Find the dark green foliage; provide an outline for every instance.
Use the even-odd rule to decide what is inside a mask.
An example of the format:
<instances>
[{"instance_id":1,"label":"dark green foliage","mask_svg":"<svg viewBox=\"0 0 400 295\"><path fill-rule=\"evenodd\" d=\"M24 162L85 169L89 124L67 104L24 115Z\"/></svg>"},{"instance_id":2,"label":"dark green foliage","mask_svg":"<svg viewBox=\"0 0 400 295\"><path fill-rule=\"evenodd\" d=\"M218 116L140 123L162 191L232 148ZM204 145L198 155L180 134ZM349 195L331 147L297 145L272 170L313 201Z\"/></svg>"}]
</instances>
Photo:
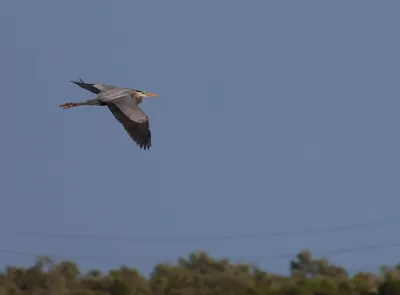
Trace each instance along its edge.
<instances>
[{"instance_id":1,"label":"dark green foliage","mask_svg":"<svg viewBox=\"0 0 400 295\"><path fill-rule=\"evenodd\" d=\"M118 269L112 270L105 274L97 270L91 270L83 275L76 264L70 261L63 261L56 263L51 259L44 257L39 258L32 266L26 268L10 266L6 267L4 272L0 274L0 295L130 295L259 295L374 295L400 295L400 267L382 267L380 274L365 273L361 272L351 276L341 267L331 264L327 259L314 259L309 251L301 251L290 264L290 276L286 276L268 273L253 265L232 263L226 259L215 259L202 252L192 253L186 258L179 258L176 264L160 264L155 266L149 278L145 278L135 269L123 266Z\"/></svg>"}]
</instances>

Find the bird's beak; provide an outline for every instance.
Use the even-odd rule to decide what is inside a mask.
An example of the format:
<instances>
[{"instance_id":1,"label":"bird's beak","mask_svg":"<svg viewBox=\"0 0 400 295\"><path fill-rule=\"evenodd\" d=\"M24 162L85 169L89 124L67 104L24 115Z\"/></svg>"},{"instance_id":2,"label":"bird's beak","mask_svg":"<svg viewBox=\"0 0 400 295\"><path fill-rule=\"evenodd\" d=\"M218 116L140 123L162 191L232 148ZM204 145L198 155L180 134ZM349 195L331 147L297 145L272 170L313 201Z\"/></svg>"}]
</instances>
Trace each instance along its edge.
<instances>
[{"instance_id":1,"label":"bird's beak","mask_svg":"<svg viewBox=\"0 0 400 295\"><path fill-rule=\"evenodd\" d=\"M147 92L146 95L146 96L151 97L156 97L159 95Z\"/></svg>"}]
</instances>

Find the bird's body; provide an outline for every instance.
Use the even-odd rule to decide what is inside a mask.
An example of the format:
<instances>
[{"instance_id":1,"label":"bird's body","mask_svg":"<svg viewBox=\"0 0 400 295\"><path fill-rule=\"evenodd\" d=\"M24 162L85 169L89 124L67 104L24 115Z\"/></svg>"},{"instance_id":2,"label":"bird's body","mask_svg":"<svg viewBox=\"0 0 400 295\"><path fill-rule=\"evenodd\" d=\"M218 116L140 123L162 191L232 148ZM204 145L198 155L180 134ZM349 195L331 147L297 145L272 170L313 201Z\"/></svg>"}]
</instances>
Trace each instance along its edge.
<instances>
[{"instance_id":1,"label":"bird's body","mask_svg":"<svg viewBox=\"0 0 400 295\"><path fill-rule=\"evenodd\" d=\"M71 81L76 85L97 95L95 98L82 102L72 102L59 105L64 109L85 105L100 106L107 106L116 119L122 124L124 128L135 143L142 149L149 149L151 146L151 132L149 126L149 120L147 116L138 105L141 103L144 97L157 96L157 95L143 91L126 88L122 88L105 84L98 84L86 83L81 80L79 81Z\"/></svg>"}]
</instances>

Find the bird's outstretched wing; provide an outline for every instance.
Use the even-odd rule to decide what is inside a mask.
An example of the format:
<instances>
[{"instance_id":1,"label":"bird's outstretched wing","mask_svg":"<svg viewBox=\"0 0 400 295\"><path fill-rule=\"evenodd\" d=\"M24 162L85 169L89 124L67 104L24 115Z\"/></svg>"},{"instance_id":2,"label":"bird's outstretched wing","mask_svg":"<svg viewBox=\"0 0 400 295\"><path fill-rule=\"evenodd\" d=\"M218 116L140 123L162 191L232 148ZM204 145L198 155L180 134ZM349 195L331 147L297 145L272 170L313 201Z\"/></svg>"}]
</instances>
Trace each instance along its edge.
<instances>
[{"instance_id":1,"label":"bird's outstretched wing","mask_svg":"<svg viewBox=\"0 0 400 295\"><path fill-rule=\"evenodd\" d=\"M70 81L73 83L78 86L95 94L99 94L100 92L105 91L116 88L118 87L110 85L104 84L100 84L86 83L81 79L78 80L80 81Z\"/></svg>"},{"instance_id":2,"label":"bird's outstretched wing","mask_svg":"<svg viewBox=\"0 0 400 295\"><path fill-rule=\"evenodd\" d=\"M117 98L106 102L109 109L114 116L123 126L126 131L135 143L141 148L145 150L151 148L151 133L149 124L149 120L147 116L141 108L137 104L130 94L125 95Z\"/></svg>"}]
</instances>

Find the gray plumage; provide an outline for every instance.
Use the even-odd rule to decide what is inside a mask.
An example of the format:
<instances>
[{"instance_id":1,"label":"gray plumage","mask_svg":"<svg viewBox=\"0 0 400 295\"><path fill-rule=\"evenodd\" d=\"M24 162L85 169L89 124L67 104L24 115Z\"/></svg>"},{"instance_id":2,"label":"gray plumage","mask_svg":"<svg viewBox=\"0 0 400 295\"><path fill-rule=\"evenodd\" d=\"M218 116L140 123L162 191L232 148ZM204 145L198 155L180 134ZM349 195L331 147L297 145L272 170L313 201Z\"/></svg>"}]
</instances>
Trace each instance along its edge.
<instances>
[{"instance_id":1,"label":"gray plumage","mask_svg":"<svg viewBox=\"0 0 400 295\"><path fill-rule=\"evenodd\" d=\"M143 91L127 88L122 88L105 84L99 84L85 83L81 79L78 81L71 81L76 85L97 95L95 98L82 102L72 102L59 105L64 109L85 105L102 106L107 106L116 119L119 121L132 139L140 148L145 150L151 148L151 134L148 117L144 111L138 106L142 101L144 97L153 97L158 95Z\"/></svg>"}]
</instances>

